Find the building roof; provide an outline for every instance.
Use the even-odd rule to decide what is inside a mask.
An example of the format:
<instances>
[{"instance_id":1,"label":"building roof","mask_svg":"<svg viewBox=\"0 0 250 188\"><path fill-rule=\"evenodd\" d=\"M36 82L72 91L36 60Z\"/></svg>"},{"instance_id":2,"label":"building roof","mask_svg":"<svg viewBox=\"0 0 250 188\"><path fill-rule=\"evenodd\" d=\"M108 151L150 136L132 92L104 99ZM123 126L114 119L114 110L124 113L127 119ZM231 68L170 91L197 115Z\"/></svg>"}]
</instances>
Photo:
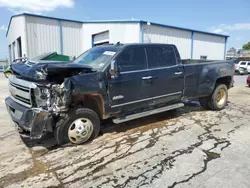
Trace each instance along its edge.
<instances>
[{"instance_id":1,"label":"building roof","mask_svg":"<svg viewBox=\"0 0 250 188\"><path fill-rule=\"evenodd\" d=\"M8 34L9 28L13 17L24 16L30 16L43 18L50 19L54 19L64 21L74 22L79 23L141 23L145 24L149 23L152 25L177 29L194 32L206 34L217 36L228 37L230 36L226 35L214 33L203 31L192 29L180 27L168 25L151 22L146 21L142 20L99 20L81 21L73 20L60 18L54 17L45 16L33 14L27 13L23 13L21 14L13 15L10 20L8 26L7 32L6 33L6 37Z\"/></svg>"}]
</instances>

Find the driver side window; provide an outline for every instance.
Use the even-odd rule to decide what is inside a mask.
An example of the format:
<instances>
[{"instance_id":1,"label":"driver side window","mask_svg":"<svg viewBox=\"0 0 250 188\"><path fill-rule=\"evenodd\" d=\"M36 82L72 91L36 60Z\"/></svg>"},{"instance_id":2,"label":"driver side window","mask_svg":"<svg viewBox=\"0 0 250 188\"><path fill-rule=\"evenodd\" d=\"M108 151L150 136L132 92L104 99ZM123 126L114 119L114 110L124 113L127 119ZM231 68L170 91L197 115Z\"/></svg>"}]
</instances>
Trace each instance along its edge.
<instances>
[{"instance_id":1,"label":"driver side window","mask_svg":"<svg viewBox=\"0 0 250 188\"><path fill-rule=\"evenodd\" d=\"M138 70L142 70L147 68L145 53L145 51L143 47L137 47L135 48L125 49L119 56L116 61L117 61L118 68L119 66L121 71L122 72L133 71Z\"/></svg>"}]
</instances>

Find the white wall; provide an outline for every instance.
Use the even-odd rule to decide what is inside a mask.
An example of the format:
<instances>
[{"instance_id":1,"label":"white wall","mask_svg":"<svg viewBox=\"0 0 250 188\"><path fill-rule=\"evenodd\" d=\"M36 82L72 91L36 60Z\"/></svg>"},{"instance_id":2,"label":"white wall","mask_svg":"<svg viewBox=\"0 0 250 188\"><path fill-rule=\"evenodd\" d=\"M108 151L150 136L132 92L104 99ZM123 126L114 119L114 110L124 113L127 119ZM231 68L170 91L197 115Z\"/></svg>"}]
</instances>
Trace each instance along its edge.
<instances>
[{"instance_id":1,"label":"white wall","mask_svg":"<svg viewBox=\"0 0 250 188\"><path fill-rule=\"evenodd\" d=\"M59 22L58 20L43 18L30 16L26 16L27 28L27 34L28 54L29 58L32 58L39 55L50 52L56 52L60 53L60 31Z\"/></svg>"},{"instance_id":2,"label":"white wall","mask_svg":"<svg viewBox=\"0 0 250 188\"><path fill-rule=\"evenodd\" d=\"M27 31L28 53L30 58L49 52L56 52L61 54L61 46L62 48L62 54L70 56L79 56L82 52L82 23L73 22L65 21L60 21L56 19L52 19L36 17L32 16L26 16L27 26ZM60 26L62 26L62 47L61 44L61 35Z\"/></svg>"},{"instance_id":3,"label":"white wall","mask_svg":"<svg viewBox=\"0 0 250 188\"><path fill-rule=\"evenodd\" d=\"M16 59L18 57L17 48L17 41L16 41L18 37L21 37L22 55L23 56L27 56L28 52L27 51L26 35L25 30L26 32L25 23L25 17L23 16L16 16L18 17L13 17L11 22L10 25L7 37L7 42L8 46L11 45L11 48L14 41L15 41L16 45L15 44L16 48L15 50L14 48L15 54ZM12 58L13 58L13 50L11 49ZM9 47L8 48L9 50Z\"/></svg>"},{"instance_id":4,"label":"white wall","mask_svg":"<svg viewBox=\"0 0 250 188\"><path fill-rule=\"evenodd\" d=\"M155 43L161 43L172 44L176 45L179 51L180 55L182 59L186 59L191 57L191 31L188 31L177 29L165 27L153 25L146 25L144 24L143 26L144 30L144 34L143 39L144 37L144 43L150 43L148 42Z\"/></svg>"},{"instance_id":5,"label":"white wall","mask_svg":"<svg viewBox=\"0 0 250 188\"><path fill-rule=\"evenodd\" d=\"M109 31L109 35L110 43L115 43L119 42L124 43L136 43L140 42L140 28L139 23L84 23L83 26L83 51L85 51L91 48L92 46L92 35L100 33L105 31Z\"/></svg>"},{"instance_id":6,"label":"white wall","mask_svg":"<svg viewBox=\"0 0 250 188\"><path fill-rule=\"evenodd\" d=\"M82 23L70 22L66 21L62 21L62 27L63 45L63 53L64 55L73 56L78 56L83 52L82 49L82 42L83 38L82 33Z\"/></svg>"},{"instance_id":7,"label":"white wall","mask_svg":"<svg viewBox=\"0 0 250 188\"><path fill-rule=\"evenodd\" d=\"M207 56L207 59L212 60L224 60L224 55L225 41L225 37L199 33L194 33L193 39L194 37L193 46L193 59L200 59L200 56Z\"/></svg>"}]
</instances>

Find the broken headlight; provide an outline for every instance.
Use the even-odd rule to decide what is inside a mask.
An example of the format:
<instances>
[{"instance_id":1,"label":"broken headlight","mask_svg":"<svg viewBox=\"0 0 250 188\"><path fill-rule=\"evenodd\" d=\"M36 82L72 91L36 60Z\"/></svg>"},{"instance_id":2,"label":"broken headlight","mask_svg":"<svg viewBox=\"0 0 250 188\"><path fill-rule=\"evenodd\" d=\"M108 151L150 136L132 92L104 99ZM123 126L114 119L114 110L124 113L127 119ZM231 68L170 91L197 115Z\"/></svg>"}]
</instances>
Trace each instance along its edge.
<instances>
[{"instance_id":1,"label":"broken headlight","mask_svg":"<svg viewBox=\"0 0 250 188\"><path fill-rule=\"evenodd\" d=\"M37 107L49 107L50 105L50 92L49 88L43 87L36 87L34 90L34 100L36 104Z\"/></svg>"}]
</instances>

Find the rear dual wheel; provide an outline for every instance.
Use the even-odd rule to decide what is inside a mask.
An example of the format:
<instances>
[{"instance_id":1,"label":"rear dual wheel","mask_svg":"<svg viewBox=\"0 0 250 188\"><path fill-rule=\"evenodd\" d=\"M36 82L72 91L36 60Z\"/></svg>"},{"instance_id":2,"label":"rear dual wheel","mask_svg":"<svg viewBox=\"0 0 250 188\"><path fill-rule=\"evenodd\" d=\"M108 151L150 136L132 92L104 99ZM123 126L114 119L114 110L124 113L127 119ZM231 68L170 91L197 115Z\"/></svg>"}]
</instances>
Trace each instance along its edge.
<instances>
[{"instance_id":1,"label":"rear dual wheel","mask_svg":"<svg viewBox=\"0 0 250 188\"><path fill-rule=\"evenodd\" d=\"M200 103L203 108L207 110L211 109L212 110L220 110L224 109L227 103L228 97L228 90L226 85L224 84L219 84L221 85L217 85L217 86L213 92L211 96L207 97L203 97L199 99Z\"/></svg>"}]
</instances>

